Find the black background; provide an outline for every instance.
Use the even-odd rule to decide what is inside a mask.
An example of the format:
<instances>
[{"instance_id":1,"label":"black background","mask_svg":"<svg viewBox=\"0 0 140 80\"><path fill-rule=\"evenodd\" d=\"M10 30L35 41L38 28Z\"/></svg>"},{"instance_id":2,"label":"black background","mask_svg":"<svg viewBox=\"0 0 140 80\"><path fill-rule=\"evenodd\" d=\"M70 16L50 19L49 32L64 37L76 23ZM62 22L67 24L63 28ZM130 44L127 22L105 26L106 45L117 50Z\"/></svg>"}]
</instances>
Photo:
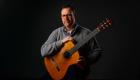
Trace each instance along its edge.
<instances>
[{"instance_id":1,"label":"black background","mask_svg":"<svg viewBox=\"0 0 140 80\"><path fill-rule=\"evenodd\" d=\"M21 78L38 79L45 74L45 70L42 57L40 51L41 46L46 40L51 32L56 28L62 26L60 15L60 7L65 3L69 3L75 6L77 10L76 11L76 15L77 23L92 30L96 29L96 25L100 23L104 18L108 17L112 18L113 23L111 27L99 33L96 37L101 47L104 51L99 61L93 67L94 72L91 76L95 79L139 79L140 73L140 58L138 40L139 36L138 32L139 22L139 14L138 12L140 9L138 2L132 1L120 2L122 1L99 1L79 0L81 1L75 0L46 0L42 1L36 0L0 0L0 41L1 45L0 58L0 77L5 79L6 78L16 78L23 79Z\"/></svg>"}]
</instances>

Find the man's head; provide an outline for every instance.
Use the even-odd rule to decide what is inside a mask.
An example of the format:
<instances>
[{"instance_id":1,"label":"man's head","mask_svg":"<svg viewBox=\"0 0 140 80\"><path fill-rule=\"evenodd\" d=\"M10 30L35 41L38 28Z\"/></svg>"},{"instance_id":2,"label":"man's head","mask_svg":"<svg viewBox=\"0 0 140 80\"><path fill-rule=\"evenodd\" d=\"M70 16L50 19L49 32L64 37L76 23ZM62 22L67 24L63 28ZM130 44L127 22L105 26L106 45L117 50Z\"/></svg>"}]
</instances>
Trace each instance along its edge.
<instances>
[{"instance_id":1,"label":"man's head","mask_svg":"<svg viewBox=\"0 0 140 80\"><path fill-rule=\"evenodd\" d=\"M61 10L61 19L63 24L66 28L70 28L71 29L75 23L75 9L70 5L64 5Z\"/></svg>"}]
</instances>

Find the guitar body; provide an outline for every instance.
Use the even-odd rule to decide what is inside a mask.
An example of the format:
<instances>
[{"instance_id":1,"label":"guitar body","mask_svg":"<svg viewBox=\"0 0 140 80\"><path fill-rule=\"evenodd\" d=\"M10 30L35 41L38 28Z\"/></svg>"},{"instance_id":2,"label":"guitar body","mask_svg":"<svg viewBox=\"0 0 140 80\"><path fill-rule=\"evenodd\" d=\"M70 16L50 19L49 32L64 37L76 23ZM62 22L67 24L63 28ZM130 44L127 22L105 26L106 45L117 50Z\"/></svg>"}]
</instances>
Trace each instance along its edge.
<instances>
[{"instance_id":1,"label":"guitar body","mask_svg":"<svg viewBox=\"0 0 140 80\"><path fill-rule=\"evenodd\" d=\"M60 48L62 49L57 53L55 53L57 54L51 57L46 57L44 58L45 66L46 67L48 72L53 79L56 80L61 80L65 75L70 65L71 67L72 64L76 64L78 62L79 58L79 52L77 51L69 58L65 58L64 55L64 53L74 47L74 43L71 41L69 41L65 43L63 47L64 48Z\"/></svg>"}]
</instances>

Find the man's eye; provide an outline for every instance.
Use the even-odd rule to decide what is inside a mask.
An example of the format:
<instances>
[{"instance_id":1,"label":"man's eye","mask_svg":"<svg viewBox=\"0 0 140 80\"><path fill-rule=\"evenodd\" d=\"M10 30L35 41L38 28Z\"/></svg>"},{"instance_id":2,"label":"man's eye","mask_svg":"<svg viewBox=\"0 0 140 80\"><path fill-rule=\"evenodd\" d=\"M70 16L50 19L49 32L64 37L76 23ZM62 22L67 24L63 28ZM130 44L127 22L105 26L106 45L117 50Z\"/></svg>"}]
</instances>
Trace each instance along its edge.
<instances>
[{"instance_id":1,"label":"man's eye","mask_svg":"<svg viewBox=\"0 0 140 80\"><path fill-rule=\"evenodd\" d=\"M72 16L72 14L68 14L66 15L62 15L62 17L71 16Z\"/></svg>"},{"instance_id":2,"label":"man's eye","mask_svg":"<svg viewBox=\"0 0 140 80\"><path fill-rule=\"evenodd\" d=\"M73 16L70 14L68 14L68 16Z\"/></svg>"},{"instance_id":3,"label":"man's eye","mask_svg":"<svg viewBox=\"0 0 140 80\"><path fill-rule=\"evenodd\" d=\"M62 17L65 17L67 15L62 15Z\"/></svg>"}]
</instances>

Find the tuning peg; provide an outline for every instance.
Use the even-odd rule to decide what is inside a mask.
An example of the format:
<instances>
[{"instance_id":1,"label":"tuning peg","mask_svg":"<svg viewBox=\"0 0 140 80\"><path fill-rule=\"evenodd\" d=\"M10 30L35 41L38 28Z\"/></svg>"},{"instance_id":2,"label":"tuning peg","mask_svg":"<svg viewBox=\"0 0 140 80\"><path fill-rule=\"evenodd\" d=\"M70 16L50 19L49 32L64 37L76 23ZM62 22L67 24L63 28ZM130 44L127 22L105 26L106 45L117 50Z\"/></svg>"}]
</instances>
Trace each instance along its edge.
<instances>
[{"instance_id":1,"label":"tuning peg","mask_svg":"<svg viewBox=\"0 0 140 80\"><path fill-rule=\"evenodd\" d=\"M112 20L110 19L107 20L108 23L112 23Z\"/></svg>"},{"instance_id":2,"label":"tuning peg","mask_svg":"<svg viewBox=\"0 0 140 80\"><path fill-rule=\"evenodd\" d=\"M112 23L109 23L109 25L112 25Z\"/></svg>"},{"instance_id":3,"label":"tuning peg","mask_svg":"<svg viewBox=\"0 0 140 80\"><path fill-rule=\"evenodd\" d=\"M103 23L98 24L102 27L103 27Z\"/></svg>"},{"instance_id":4,"label":"tuning peg","mask_svg":"<svg viewBox=\"0 0 140 80\"><path fill-rule=\"evenodd\" d=\"M108 27L110 26L106 25L104 26Z\"/></svg>"},{"instance_id":5,"label":"tuning peg","mask_svg":"<svg viewBox=\"0 0 140 80\"><path fill-rule=\"evenodd\" d=\"M104 31L105 28L106 27L102 27Z\"/></svg>"},{"instance_id":6,"label":"tuning peg","mask_svg":"<svg viewBox=\"0 0 140 80\"><path fill-rule=\"evenodd\" d=\"M103 20L103 24L106 25L107 24L106 21Z\"/></svg>"}]
</instances>

